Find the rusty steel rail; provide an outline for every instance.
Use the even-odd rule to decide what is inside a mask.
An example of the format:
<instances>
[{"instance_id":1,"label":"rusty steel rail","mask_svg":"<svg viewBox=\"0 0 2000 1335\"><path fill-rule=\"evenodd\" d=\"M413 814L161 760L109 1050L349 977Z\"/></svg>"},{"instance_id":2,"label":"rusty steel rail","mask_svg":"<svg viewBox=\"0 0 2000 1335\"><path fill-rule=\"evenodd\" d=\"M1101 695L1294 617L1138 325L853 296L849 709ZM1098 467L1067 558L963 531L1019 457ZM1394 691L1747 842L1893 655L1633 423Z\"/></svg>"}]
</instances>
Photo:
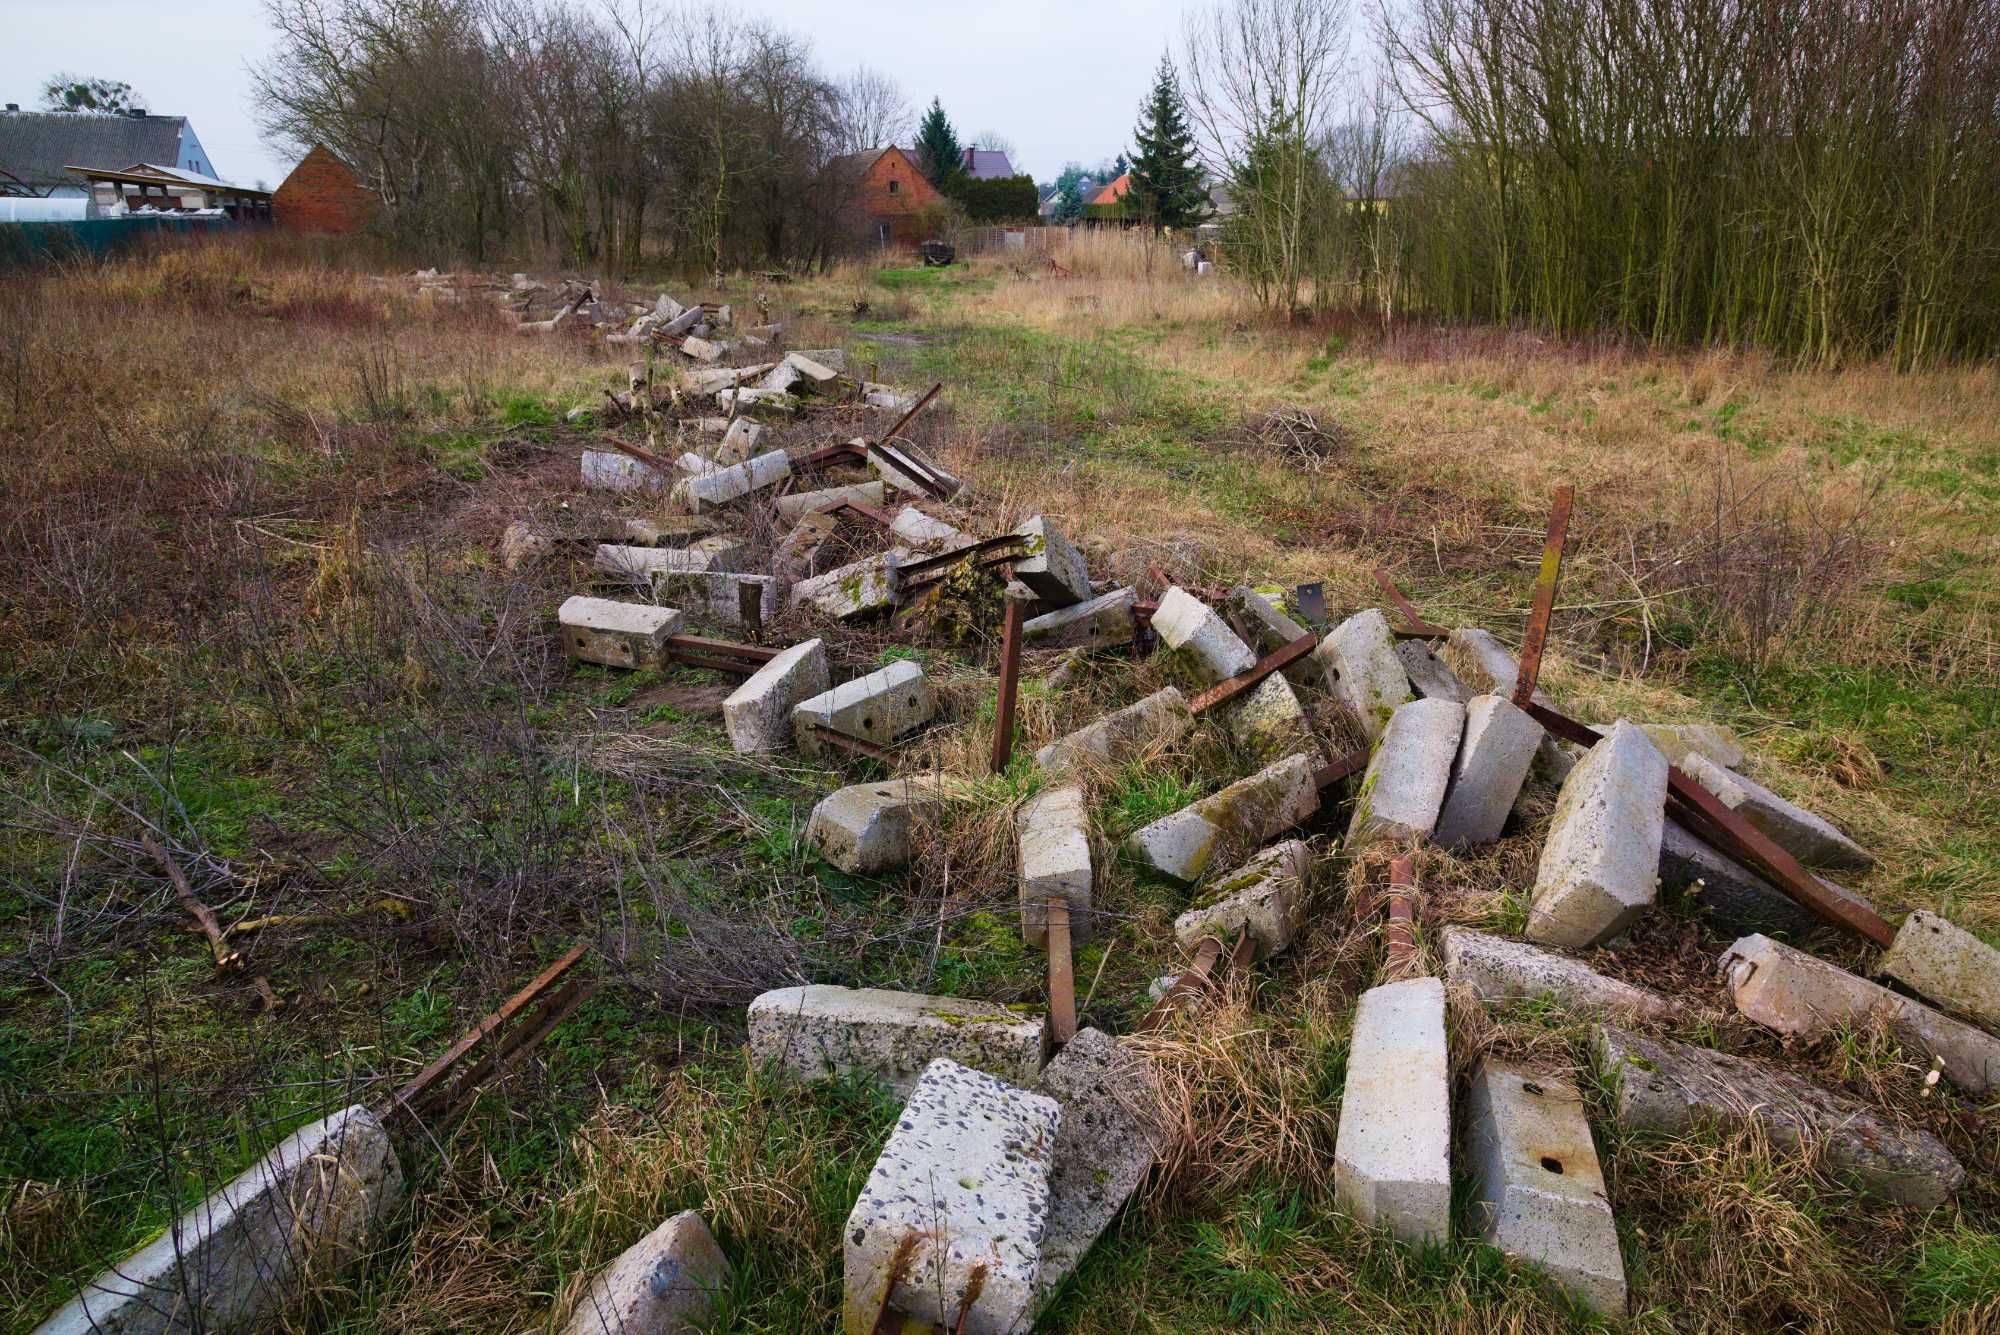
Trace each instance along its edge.
<instances>
[{"instance_id":1,"label":"rusty steel rail","mask_svg":"<svg viewBox=\"0 0 2000 1335\"><path fill-rule=\"evenodd\" d=\"M1058 896L1049 898L1045 904L1048 965L1049 1018L1052 1039L1057 1046L1069 1043L1077 1032L1077 1020L1069 908L1066 900Z\"/></svg>"},{"instance_id":2,"label":"rusty steel rail","mask_svg":"<svg viewBox=\"0 0 2000 1335\"><path fill-rule=\"evenodd\" d=\"M890 749L869 741L846 734L821 723L814 723L809 726L813 734L821 740L840 749L885 763L893 759L893 753Z\"/></svg>"},{"instance_id":3,"label":"rusty steel rail","mask_svg":"<svg viewBox=\"0 0 2000 1335\"><path fill-rule=\"evenodd\" d=\"M1398 855L1391 859L1389 888L1385 897L1386 918L1383 931L1385 946L1385 969L1399 973L1409 968L1417 961L1418 951L1414 928L1415 879L1412 859L1407 855Z\"/></svg>"},{"instance_id":4,"label":"rusty steel rail","mask_svg":"<svg viewBox=\"0 0 2000 1335\"><path fill-rule=\"evenodd\" d=\"M895 567L898 583L905 586L921 585L942 577L958 564L969 559L978 561L984 567L1011 563L1028 555L1029 540L1019 534L1005 534L985 539L932 556L900 564Z\"/></svg>"},{"instance_id":5,"label":"rusty steel rail","mask_svg":"<svg viewBox=\"0 0 2000 1335\"><path fill-rule=\"evenodd\" d=\"M1518 707L1525 708L1535 692L1559 581L1563 551L1574 498L1574 486L1565 484L1557 488L1552 508L1512 699Z\"/></svg>"},{"instance_id":6,"label":"rusty steel rail","mask_svg":"<svg viewBox=\"0 0 2000 1335\"><path fill-rule=\"evenodd\" d=\"M1020 599L1010 598L1006 600L997 693L995 727L990 756L990 770L994 775L1004 773L1012 759L1016 720L1020 658L1025 609Z\"/></svg>"},{"instance_id":7,"label":"rusty steel rail","mask_svg":"<svg viewBox=\"0 0 2000 1335\"><path fill-rule=\"evenodd\" d=\"M1218 937L1208 936L1199 943L1194 960L1162 995L1136 1026L1135 1033L1152 1033L1163 1027L1181 1000L1207 983L1222 955L1222 943Z\"/></svg>"},{"instance_id":8,"label":"rusty steel rail","mask_svg":"<svg viewBox=\"0 0 2000 1335\"><path fill-rule=\"evenodd\" d=\"M670 660L681 665L733 673L745 676L753 675L782 651L770 646L753 645L694 636L676 635L667 638L667 649Z\"/></svg>"},{"instance_id":9,"label":"rusty steel rail","mask_svg":"<svg viewBox=\"0 0 2000 1335\"><path fill-rule=\"evenodd\" d=\"M1360 772L1366 768L1370 757L1370 749L1364 747L1314 771L1315 786L1323 790Z\"/></svg>"},{"instance_id":10,"label":"rusty steel rail","mask_svg":"<svg viewBox=\"0 0 2000 1335\"><path fill-rule=\"evenodd\" d=\"M580 1004L590 989L579 980L556 987L589 950L588 943L578 943L469 1031L395 1093L378 1110L383 1117L399 1114L421 1122L454 1106L462 1112L468 1094L493 1073L513 1065ZM482 1047L481 1060L459 1080L446 1080L463 1062ZM509 1032L497 1041L494 1036L504 1029Z\"/></svg>"},{"instance_id":11,"label":"rusty steel rail","mask_svg":"<svg viewBox=\"0 0 2000 1335\"><path fill-rule=\"evenodd\" d=\"M1197 695L1189 705L1190 712L1197 715L1233 700L1253 689L1265 679L1313 651L1319 641L1309 633L1297 638L1259 660L1252 668L1215 685Z\"/></svg>"},{"instance_id":12,"label":"rusty steel rail","mask_svg":"<svg viewBox=\"0 0 2000 1335\"><path fill-rule=\"evenodd\" d=\"M1407 629L1417 636L1427 638L1441 638L1450 635L1449 630L1428 621L1408 600L1385 570L1378 568L1372 571L1373 577L1404 619Z\"/></svg>"},{"instance_id":13,"label":"rusty steel rail","mask_svg":"<svg viewBox=\"0 0 2000 1335\"><path fill-rule=\"evenodd\" d=\"M658 471L671 478L675 468L675 463L641 447L629 444L609 435L600 436L601 442Z\"/></svg>"},{"instance_id":14,"label":"rusty steel rail","mask_svg":"<svg viewBox=\"0 0 2000 1335\"><path fill-rule=\"evenodd\" d=\"M1804 868L1797 859L1674 765L1668 769L1669 802L1675 816L1694 836L1769 877L1782 892L1823 920L1885 947L1893 941L1895 932L1873 909L1838 893ZM1546 706L1531 701L1523 708L1552 734L1587 748L1599 741L1603 734Z\"/></svg>"},{"instance_id":15,"label":"rusty steel rail","mask_svg":"<svg viewBox=\"0 0 2000 1335\"><path fill-rule=\"evenodd\" d=\"M854 440L826 446L809 452L791 465L791 471L795 474L813 473L845 463L866 463L865 442Z\"/></svg>"},{"instance_id":16,"label":"rusty steel rail","mask_svg":"<svg viewBox=\"0 0 2000 1335\"><path fill-rule=\"evenodd\" d=\"M942 389L942 382L937 382L917 400L910 410L905 413L878 439L878 443L885 445L892 440L926 407L938 396Z\"/></svg>"}]
</instances>

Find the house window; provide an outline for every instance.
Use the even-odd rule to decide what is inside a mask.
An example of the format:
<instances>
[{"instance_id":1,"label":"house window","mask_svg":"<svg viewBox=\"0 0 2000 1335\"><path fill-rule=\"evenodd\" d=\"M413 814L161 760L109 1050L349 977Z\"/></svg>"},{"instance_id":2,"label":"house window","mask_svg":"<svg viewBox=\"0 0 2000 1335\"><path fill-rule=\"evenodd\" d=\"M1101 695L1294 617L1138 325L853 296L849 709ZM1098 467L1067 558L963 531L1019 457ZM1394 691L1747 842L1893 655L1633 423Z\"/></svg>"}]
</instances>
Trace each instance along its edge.
<instances>
[{"instance_id":1,"label":"house window","mask_svg":"<svg viewBox=\"0 0 2000 1335\"><path fill-rule=\"evenodd\" d=\"M888 191L891 195L898 193L900 184L898 180L892 178L888 182Z\"/></svg>"}]
</instances>

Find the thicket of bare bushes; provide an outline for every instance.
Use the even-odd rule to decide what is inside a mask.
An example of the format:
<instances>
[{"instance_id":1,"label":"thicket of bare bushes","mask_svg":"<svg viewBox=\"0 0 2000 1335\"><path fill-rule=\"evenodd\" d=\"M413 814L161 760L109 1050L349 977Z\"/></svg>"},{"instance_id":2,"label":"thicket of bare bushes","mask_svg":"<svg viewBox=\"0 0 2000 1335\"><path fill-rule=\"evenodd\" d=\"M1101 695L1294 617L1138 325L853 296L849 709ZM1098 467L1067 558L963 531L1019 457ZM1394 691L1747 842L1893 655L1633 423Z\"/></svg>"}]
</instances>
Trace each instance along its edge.
<instances>
[{"instance_id":1,"label":"thicket of bare bushes","mask_svg":"<svg viewBox=\"0 0 2000 1335\"><path fill-rule=\"evenodd\" d=\"M2000 339L2000 53L2000 0L1419 0L1375 9L1373 60L1350 60L1346 0L1226 0L1189 23L1185 61L1195 119L1240 211L1231 222L1231 259L1266 303L1525 323L1567 336L1608 330L1662 344L1756 345L1822 363L1847 355L1886 356L1902 367L1994 352ZM1360 64L1380 72L1376 89L1356 84Z\"/></svg>"},{"instance_id":2,"label":"thicket of bare bushes","mask_svg":"<svg viewBox=\"0 0 2000 1335\"><path fill-rule=\"evenodd\" d=\"M644 1L602 6L523 0L268 0L267 13L279 36L273 55L252 71L265 134L297 148L323 142L381 188L395 240L410 248L478 260L535 250L574 262L638 263L643 242L691 269L823 262L838 240L840 185L822 169L837 154L893 142L908 124L908 108L895 84L866 67L838 80L817 66L807 40L760 22L739 20L719 6L667 8Z\"/></svg>"}]
</instances>

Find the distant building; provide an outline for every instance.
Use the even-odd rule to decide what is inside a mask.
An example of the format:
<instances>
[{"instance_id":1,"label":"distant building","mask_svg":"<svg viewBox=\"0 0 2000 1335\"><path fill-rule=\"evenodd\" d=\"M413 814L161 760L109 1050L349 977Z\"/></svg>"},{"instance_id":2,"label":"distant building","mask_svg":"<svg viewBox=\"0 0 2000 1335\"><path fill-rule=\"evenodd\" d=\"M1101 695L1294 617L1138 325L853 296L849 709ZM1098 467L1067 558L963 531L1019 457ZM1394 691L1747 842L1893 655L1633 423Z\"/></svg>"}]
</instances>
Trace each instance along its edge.
<instances>
[{"instance_id":1,"label":"distant building","mask_svg":"<svg viewBox=\"0 0 2000 1335\"><path fill-rule=\"evenodd\" d=\"M215 169L186 116L154 116L141 111L119 113L22 111L11 102L0 115L0 191L49 197L90 197L92 187L70 169L74 165L113 169L139 164L214 180Z\"/></svg>"},{"instance_id":2,"label":"distant building","mask_svg":"<svg viewBox=\"0 0 2000 1335\"><path fill-rule=\"evenodd\" d=\"M912 247L925 239L926 213L945 206L945 199L925 177L910 156L898 147L890 146L834 158L825 168L829 187L837 193L836 207L843 239L850 245L881 247Z\"/></svg>"},{"instance_id":3,"label":"distant building","mask_svg":"<svg viewBox=\"0 0 2000 1335\"><path fill-rule=\"evenodd\" d=\"M1050 190L1042 199L1038 209L1039 216L1044 224L1052 222L1054 213L1061 195L1060 188ZM1078 198L1081 204L1087 205L1100 187L1100 183L1093 177L1086 175L1078 178L1077 183Z\"/></svg>"},{"instance_id":4,"label":"distant building","mask_svg":"<svg viewBox=\"0 0 2000 1335\"><path fill-rule=\"evenodd\" d=\"M239 186L200 173L141 162L120 168L71 163L68 168L72 175L86 182L89 190L87 217L106 218L138 213L221 213L240 221L270 218L271 191Z\"/></svg>"},{"instance_id":5,"label":"distant building","mask_svg":"<svg viewBox=\"0 0 2000 1335\"><path fill-rule=\"evenodd\" d=\"M1017 174L1006 151L968 147L963 150L963 170L968 177L977 180L994 179L1011 177Z\"/></svg>"},{"instance_id":6,"label":"distant building","mask_svg":"<svg viewBox=\"0 0 2000 1335\"><path fill-rule=\"evenodd\" d=\"M352 233L371 222L382 209L382 197L364 185L351 167L324 146L316 143L273 193L271 210L278 225L290 230L341 235Z\"/></svg>"}]
</instances>

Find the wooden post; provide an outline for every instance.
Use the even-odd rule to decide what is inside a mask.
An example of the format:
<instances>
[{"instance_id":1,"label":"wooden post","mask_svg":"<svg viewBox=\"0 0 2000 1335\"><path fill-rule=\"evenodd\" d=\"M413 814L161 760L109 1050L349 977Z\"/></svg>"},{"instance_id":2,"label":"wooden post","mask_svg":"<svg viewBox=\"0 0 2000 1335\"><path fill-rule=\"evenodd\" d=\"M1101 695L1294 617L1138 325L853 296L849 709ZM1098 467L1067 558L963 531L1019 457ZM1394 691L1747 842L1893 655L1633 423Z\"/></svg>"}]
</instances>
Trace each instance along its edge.
<instances>
[{"instance_id":1,"label":"wooden post","mask_svg":"<svg viewBox=\"0 0 2000 1335\"><path fill-rule=\"evenodd\" d=\"M1513 695L1513 702L1520 708L1526 708L1535 691L1558 584L1564 544L1574 496L1574 487L1565 483L1557 489L1552 509Z\"/></svg>"},{"instance_id":2,"label":"wooden post","mask_svg":"<svg viewBox=\"0 0 2000 1335\"><path fill-rule=\"evenodd\" d=\"M762 611L763 585L745 582L738 585L739 617L749 639L753 644L760 644L763 636Z\"/></svg>"},{"instance_id":3,"label":"wooden post","mask_svg":"<svg viewBox=\"0 0 2000 1335\"><path fill-rule=\"evenodd\" d=\"M1053 1040L1059 1047L1075 1037L1077 1022L1068 903L1062 897L1051 897L1046 903L1046 928L1049 969L1049 1016Z\"/></svg>"},{"instance_id":4,"label":"wooden post","mask_svg":"<svg viewBox=\"0 0 2000 1335\"><path fill-rule=\"evenodd\" d=\"M1021 600L1009 598L1006 602L994 736L991 761L991 773L1002 774L1012 759L1019 672L1020 644L1025 609Z\"/></svg>"}]
</instances>

